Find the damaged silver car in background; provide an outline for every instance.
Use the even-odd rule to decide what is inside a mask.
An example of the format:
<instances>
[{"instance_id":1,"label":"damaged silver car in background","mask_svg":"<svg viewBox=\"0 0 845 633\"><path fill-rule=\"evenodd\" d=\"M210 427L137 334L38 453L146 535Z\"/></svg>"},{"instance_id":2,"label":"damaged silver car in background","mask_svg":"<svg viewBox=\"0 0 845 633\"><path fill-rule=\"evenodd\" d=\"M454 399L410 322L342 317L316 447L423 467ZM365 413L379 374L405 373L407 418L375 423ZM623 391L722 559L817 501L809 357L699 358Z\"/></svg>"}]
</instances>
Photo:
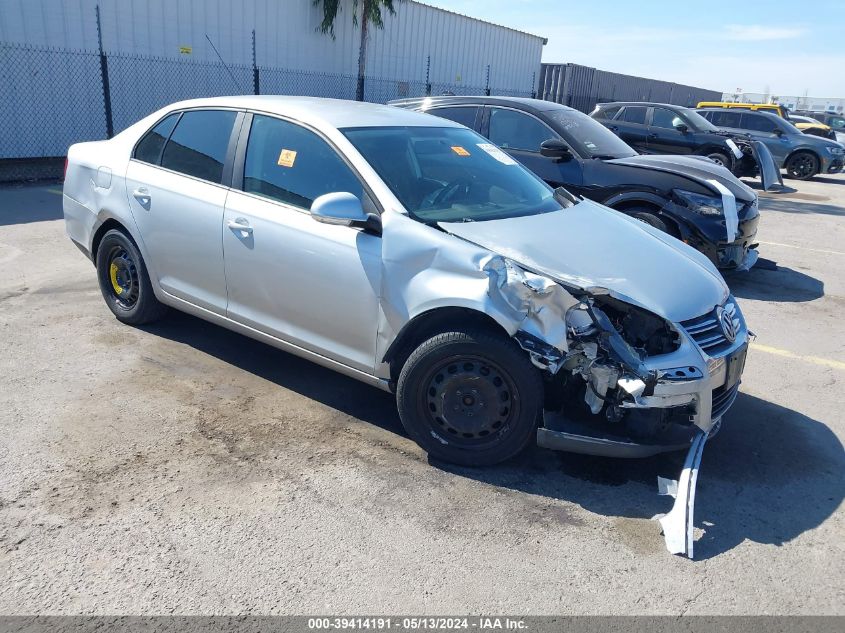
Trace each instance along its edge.
<instances>
[{"instance_id":1,"label":"damaged silver car in background","mask_svg":"<svg viewBox=\"0 0 845 633\"><path fill-rule=\"evenodd\" d=\"M669 550L692 555L692 505L696 472L705 440L717 430L738 392L749 336L742 314L712 262L693 248L635 219L546 184L486 139L458 124L424 114L383 106L321 99L269 96L216 98L179 103L159 111L110 140L71 146L64 189L67 234L95 263L104 300L119 320L134 325L156 320L170 305L396 393L399 414L407 433L435 459L471 466L491 465L510 458L535 441L547 448L618 457L641 457L667 451L689 451L681 481L663 487L678 490L675 510L662 520Z\"/></svg>"}]
</instances>

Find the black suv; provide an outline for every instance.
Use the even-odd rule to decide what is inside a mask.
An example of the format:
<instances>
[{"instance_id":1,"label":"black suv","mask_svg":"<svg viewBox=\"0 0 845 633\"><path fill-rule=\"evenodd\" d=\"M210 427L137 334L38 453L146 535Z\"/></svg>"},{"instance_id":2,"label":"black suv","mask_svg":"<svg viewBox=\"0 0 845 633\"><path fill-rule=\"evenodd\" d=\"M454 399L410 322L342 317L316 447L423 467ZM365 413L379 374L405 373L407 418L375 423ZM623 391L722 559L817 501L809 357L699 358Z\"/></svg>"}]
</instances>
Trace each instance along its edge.
<instances>
[{"instance_id":1,"label":"black suv","mask_svg":"<svg viewBox=\"0 0 845 633\"><path fill-rule=\"evenodd\" d=\"M669 104L634 102L599 103L590 116L599 121L639 152L645 154L682 154L706 156L715 162L731 169L735 168L738 159L736 147L744 143L742 137L725 133L717 128L692 109Z\"/></svg>"},{"instance_id":2,"label":"black suv","mask_svg":"<svg viewBox=\"0 0 845 633\"><path fill-rule=\"evenodd\" d=\"M518 160L553 187L560 187L635 217L684 241L705 254L717 266L724 269L748 269L757 259L755 239L759 217L756 193L722 167L702 157L641 156L623 141L591 118L575 109L552 102L521 98L483 96L471 97L442 96L392 101L391 105L425 112L460 123L478 132Z\"/></svg>"}]
</instances>

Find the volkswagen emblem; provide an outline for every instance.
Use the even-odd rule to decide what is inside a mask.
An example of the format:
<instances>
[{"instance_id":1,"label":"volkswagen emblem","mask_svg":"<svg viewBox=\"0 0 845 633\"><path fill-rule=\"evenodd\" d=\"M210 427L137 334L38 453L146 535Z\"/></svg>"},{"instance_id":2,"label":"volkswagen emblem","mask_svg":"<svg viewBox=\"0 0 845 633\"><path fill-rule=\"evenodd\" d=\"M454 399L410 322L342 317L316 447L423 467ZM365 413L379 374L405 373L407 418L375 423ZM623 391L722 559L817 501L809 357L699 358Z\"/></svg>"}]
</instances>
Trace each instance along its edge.
<instances>
[{"instance_id":1,"label":"volkswagen emblem","mask_svg":"<svg viewBox=\"0 0 845 633\"><path fill-rule=\"evenodd\" d=\"M717 318L723 333L728 342L734 343L736 337L736 328L731 315L722 307L718 307L717 310Z\"/></svg>"}]
</instances>

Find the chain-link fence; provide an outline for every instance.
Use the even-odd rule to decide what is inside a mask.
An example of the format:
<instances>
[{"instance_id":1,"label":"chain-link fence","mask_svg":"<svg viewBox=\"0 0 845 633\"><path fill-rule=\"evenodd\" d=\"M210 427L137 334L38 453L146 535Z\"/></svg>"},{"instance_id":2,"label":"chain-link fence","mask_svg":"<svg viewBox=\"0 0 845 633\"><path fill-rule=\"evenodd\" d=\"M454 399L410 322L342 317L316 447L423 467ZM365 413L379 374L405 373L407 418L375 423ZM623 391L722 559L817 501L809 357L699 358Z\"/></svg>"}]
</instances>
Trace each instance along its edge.
<instances>
[{"instance_id":1,"label":"chain-link fence","mask_svg":"<svg viewBox=\"0 0 845 633\"><path fill-rule=\"evenodd\" d=\"M67 147L76 142L107 138L159 108L178 100L233 94L282 94L355 99L358 77L353 75L311 72L261 66L234 65L185 59L67 50L0 43L0 182L60 176ZM392 99L449 93L459 95L495 94L513 96L533 96L530 91L375 77L365 77L364 101L383 103Z\"/></svg>"}]
</instances>

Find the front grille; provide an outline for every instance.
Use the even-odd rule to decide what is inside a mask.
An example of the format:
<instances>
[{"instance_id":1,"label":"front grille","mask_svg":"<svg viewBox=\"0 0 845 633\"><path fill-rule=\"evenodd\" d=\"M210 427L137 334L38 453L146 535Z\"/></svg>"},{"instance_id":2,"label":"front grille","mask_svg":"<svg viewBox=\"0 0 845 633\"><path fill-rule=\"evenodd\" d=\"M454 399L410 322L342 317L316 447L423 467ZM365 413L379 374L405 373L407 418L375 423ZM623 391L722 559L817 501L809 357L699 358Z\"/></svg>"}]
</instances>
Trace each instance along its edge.
<instances>
[{"instance_id":1,"label":"front grille","mask_svg":"<svg viewBox=\"0 0 845 633\"><path fill-rule=\"evenodd\" d=\"M715 356L731 347L733 343L726 338L717 316L716 308L705 315L681 322L682 327L699 346L711 356ZM731 316L736 324L739 324L735 313L736 309L734 303L727 303L724 308Z\"/></svg>"},{"instance_id":2,"label":"front grille","mask_svg":"<svg viewBox=\"0 0 845 633\"><path fill-rule=\"evenodd\" d=\"M732 387L728 388L721 386L712 391L712 406L711 419L715 420L721 418L731 406L736 399L739 387L739 382Z\"/></svg>"}]
</instances>

